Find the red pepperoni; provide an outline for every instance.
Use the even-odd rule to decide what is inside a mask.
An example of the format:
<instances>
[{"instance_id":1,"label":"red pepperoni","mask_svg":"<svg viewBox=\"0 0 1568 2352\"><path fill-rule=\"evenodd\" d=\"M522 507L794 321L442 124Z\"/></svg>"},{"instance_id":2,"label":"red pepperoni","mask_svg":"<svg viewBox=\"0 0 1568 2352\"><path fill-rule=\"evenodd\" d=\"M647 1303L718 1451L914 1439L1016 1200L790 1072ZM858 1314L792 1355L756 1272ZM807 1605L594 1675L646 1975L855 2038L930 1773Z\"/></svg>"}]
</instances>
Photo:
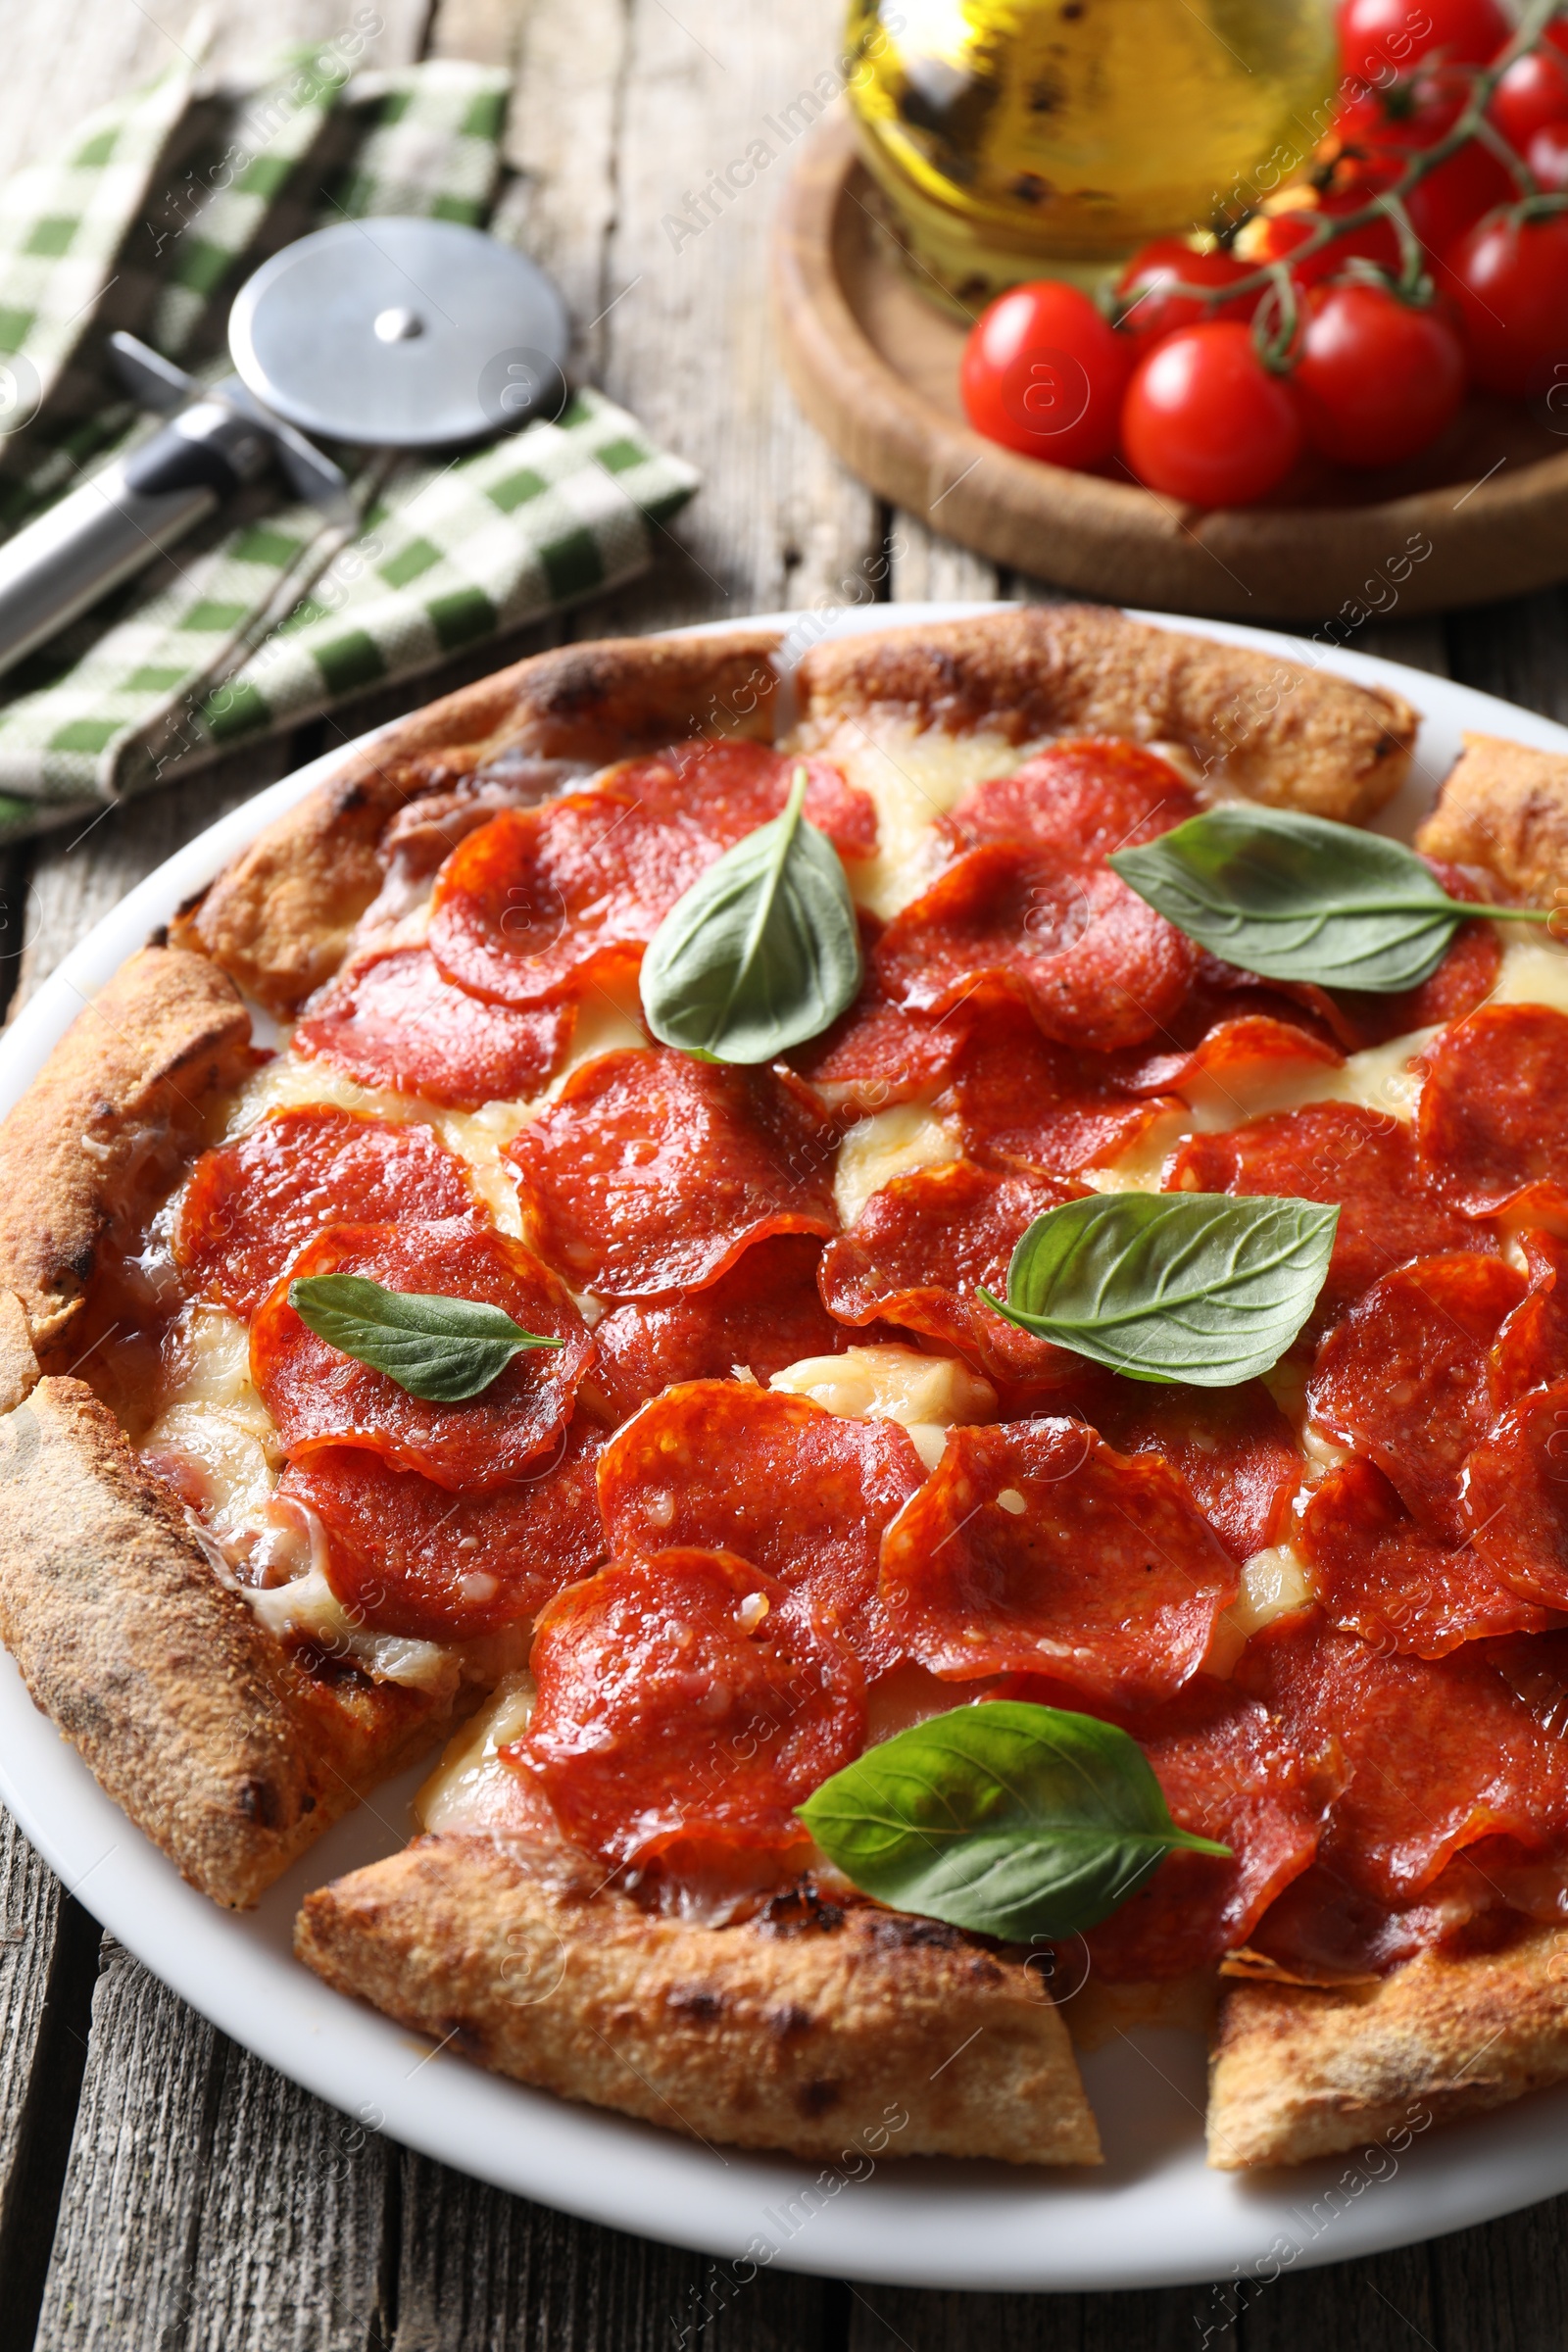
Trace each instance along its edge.
<instances>
[{"instance_id":1,"label":"red pepperoni","mask_svg":"<svg viewBox=\"0 0 1568 2352\"><path fill-rule=\"evenodd\" d=\"M617 763L603 776L604 787L633 799L652 821L691 823L725 848L782 812L798 766L807 765L808 782L804 813L849 858L864 858L876 852L878 833L875 805L865 792L849 784L839 767L829 760L780 753L752 740L698 741Z\"/></svg>"},{"instance_id":2,"label":"red pepperoni","mask_svg":"<svg viewBox=\"0 0 1568 2352\"><path fill-rule=\"evenodd\" d=\"M1568 1381L1529 1393L1506 1413L1470 1454L1465 1471L1463 1509L1471 1545L1506 1585L1527 1598L1553 1609L1568 1609Z\"/></svg>"},{"instance_id":3,"label":"red pepperoni","mask_svg":"<svg viewBox=\"0 0 1568 2352\"><path fill-rule=\"evenodd\" d=\"M574 1283L612 1298L652 1297L711 1284L757 1243L784 1233L830 1235L838 1229L832 1190L837 1134L801 1082L763 1070L716 1064L664 1049L608 1053L573 1072L556 1102L521 1129L509 1148L531 1237L542 1253Z\"/></svg>"},{"instance_id":4,"label":"red pepperoni","mask_svg":"<svg viewBox=\"0 0 1568 2352\"><path fill-rule=\"evenodd\" d=\"M1391 996L1349 991L1335 992L1341 1021L1350 1052L1373 1047L1421 1028L1459 1021L1485 1004L1496 985L1502 952L1494 927L1486 921L1461 924L1439 968L1417 988ZM1448 879L1449 895L1458 895Z\"/></svg>"},{"instance_id":5,"label":"red pepperoni","mask_svg":"<svg viewBox=\"0 0 1568 2352\"><path fill-rule=\"evenodd\" d=\"M1409 1904L1386 1905L1348 1885L1337 1871L1320 1862L1290 1884L1261 1919L1250 1938L1250 1952L1272 1962L1286 1982L1332 1986L1347 1980L1370 1981L1467 1927L1477 1914L1496 1905L1482 1870L1490 1875L1495 1851L1518 1852L1510 1840L1484 1838L1439 1873L1423 1895ZM1470 1854L1487 1858L1478 1866Z\"/></svg>"},{"instance_id":6,"label":"red pepperoni","mask_svg":"<svg viewBox=\"0 0 1568 2352\"><path fill-rule=\"evenodd\" d=\"M1185 1482L1192 1498L1232 1555L1239 1561L1280 1540L1282 1522L1299 1482L1301 1462L1291 1426L1262 1383L1255 1381L1228 1390L1200 1390L1137 1383L1116 1379L1095 1418L1102 1436L1121 1452L1160 1454Z\"/></svg>"},{"instance_id":7,"label":"red pepperoni","mask_svg":"<svg viewBox=\"0 0 1568 2352\"><path fill-rule=\"evenodd\" d=\"M1198 1085L1239 1103L1262 1082L1288 1076L1305 1076L1314 1067L1340 1066L1345 1058L1337 1048L1297 1024L1270 1014L1247 1011L1215 1020L1193 1046L1131 1055L1115 1081L1128 1094L1185 1094Z\"/></svg>"},{"instance_id":8,"label":"red pepperoni","mask_svg":"<svg viewBox=\"0 0 1568 2352\"><path fill-rule=\"evenodd\" d=\"M783 810L796 761L754 743L702 743L615 766L595 790L561 796L532 809L505 811L458 845L437 879L429 937L431 951L445 975L478 994L517 1007L555 1003L634 964L670 906L725 849ZM848 856L866 856L876 843L874 805L827 762L812 761L805 813Z\"/></svg>"},{"instance_id":9,"label":"red pepperoni","mask_svg":"<svg viewBox=\"0 0 1568 2352\"><path fill-rule=\"evenodd\" d=\"M794 1809L826 1778L855 1758L865 1737L861 1678L854 1655L812 1616L808 1598L731 1555L676 1549L651 1560L616 1563L556 1596L541 1620L531 1657L539 1693L527 1733L506 1757L542 1784L567 1835L612 1866L642 1864L675 1841L787 1848L805 1838Z\"/></svg>"},{"instance_id":10,"label":"red pepperoni","mask_svg":"<svg viewBox=\"0 0 1568 2352\"><path fill-rule=\"evenodd\" d=\"M1168 1979L1214 1965L1225 1952L1247 1943L1259 1918L1285 1887L1310 1865L1316 1850L1320 1811L1298 1756L1261 1704L1202 1675L1174 1700L1142 1716L1121 1718L1148 1757L1179 1826L1231 1846L1231 1860L1179 1851L1167 1855L1147 1885L1087 1936L1091 1966L1105 1981L1127 1983Z\"/></svg>"},{"instance_id":11,"label":"red pepperoni","mask_svg":"<svg viewBox=\"0 0 1568 2352\"><path fill-rule=\"evenodd\" d=\"M294 1048L307 1056L318 1055L366 1085L414 1093L441 1105L469 1111L490 1101L512 1101L538 1093L565 1057L575 1017L570 1006L525 1011L487 1003L445 981L426 949L400 949L376 956L335 979L314 999L293 1035Z\"/></svg>"},{"instance_id":12,"label":"red pepperoni","mask_svg":"<svg viewBox=\"0 0 1568 2352\"><path fill-rule=\"evenodd\" d=\"M869 1677L886 1672L903 1657L877 1599L878 1551L883 1530L924 1480L924 1468L906 1431L895 1423L837 1415L808 1399L734 1382L705 1381L674 1389L646 1406L608 1446L599 1467L600 1501L611 1551L617 1557L648 1556L674 1546L737 1552L790 1589L808 1593L815 1612L858 1656Z\"/></svg>"},{"instance_id":13,"label":"red pepperoni","mask_svg":"<svg viewBox=\"0 0 1568 2352\"><path fill-rule=\"evenodd\" d=\"M1165 1173L1165 1189L1259 1196L1290 1196L1342 1205L1330 1271L1303 1339L1319 1338L1347 1305L1382 1275L1411 1258L1456 1250L1494 1251L1492 1237L1479 1234L1418 1165L1412 1131L1399 1120L1356 1104L1334 1102L1266 1116L1226 1133L1195 1135L1174 1156Z\"/></svg>"},{"instance_id":14,"label":"red pepperoni","mask_svg":"<svg viewBox=\"0 0 1568 2352\"><path fill-rule=\"evenodd\" d=\"M1351 1886L1381 1903L1404 1904L1427 1888L1456 1853L1480 1839L1502 1834L1538 1847L1568 1825L1568 1748L1545 1736L1483 1645L1471 1643L1436 1660L1390 1654L1308 1614L1276 1621L1250 1642L1237 1669L1237 1684L1263 1699L1302 1755L1330 1764L1341 1782L1328 1812L1320 1854Z\"/></svg>"},{"instance_id":15,"label":"red pepperoni","mask_svg":"<svg viewBox=\"0 0 1568 2352\"><path fill-rule=\"evenodd\" d=\"M1498 1405L1510 1402L1530 1390L1568 1378L1568 1244L1547 1232L1528 1232L1521 1237L1529 1283L1527 1294L1502 1326L1493 1352L1493 1388Z\"/></svg>"},{"instance_id":16,"label":"red pepperoni","mask_svg":"<svg viewBox=\"0 0 1568 2352\"><path fill-rule=\"evenodd\" d=\"M1009 774L975 786L955 808L942 827L959 850L996 843L1054 852L1064 864L1078 869L1117 850L1149 841L1198 812L1198 798L1171 765L1157 755L1118 739L1084 738L1058 741Z\"/></svg>"},{"instance_id":17,"label":"red pepperoni","mask_svg":"<svg viewBox=\"0 0 1568 2352\"><path fill-rule=\"evenodd\" d=\"M1354 1459L1330 1473L1312 1494L1296 1539L1312 1567L1317 1593L1332 1623L1379 1647L1435 1659L1470 1641L1544 1627L1548 1620L1503 1585L1473 1550L1443 1544L1412 1518L1379 1469Z\"/></svg>"},{"instance_id":18,"label":"red pepperoni","mask_svg":"<svg viewBox=\"0 0 1568 2352\"><path fill-rule=\"evenodd\" d=\"M1462 1206L1473 1216L1491 1215L1505 1205L1561 1214L1568 1206L1568 1015L1539 1005L1511 1004L1483 1008L1434 1041L1423 1057L1427 1074L1421 1097L1418 1132L1421 1160L1444 1178Z\"/></svg>"},{"instance_id":19,"label":"red pepperoni","mask_svg":"<svg viewBox=\"0 0 1568 2352\"><path fill-rule=\"evenodd\" d=\"M235 1143L205 1153L192 1172L180 1205L173 1240L174 1258L191 1291L216 1299L240 1316L253 1314L298 1248L327 1225L367 1218L475 1219L482 1214L465 1166L421 1124L395 1124L331 1107L308 1107L266 1116Z\"/></svg>"},{"instance_id":20,"label":"red pepperoni","mask_svg":"<svg viewBox=\"0 0 1568 2352\"><path fill-rule=\"evenodd\" d=\"M1458 1254L1418 1260L1380 1279L1322 1344L1306 1392L1309 1414L1319 1425L1379 1466L1416 1519L1443 1543L1460 1544L1466 1535L1459 1491L1465 1458L1490 1427L1494 1413L1490 1354L1502 1322L1524 1294L1524 1277L1500 1258Z\"/></svg>"},{"instance_id":21,"label":"red pepperoni","mask_svg":"<svg viewBox=\"0 0 1568 2352\"><path fill-rule=\"evenodd\" d=\"M893 919L874 951L877 972L887 992L913 1010L940 1015L980 990L1020 999L1046 1036L1076 1047L1106 1049L1136 1045L1156 1033L1174 1014L1191 985L1198 955L1191 943L1105 866L1066 872L1030 851L996 845L960 857L924 895Z\"/></svg>"},{"instance_id":22,"label":"red pepperoni","mask_svg":"<svg viewBox=\"0 0 1568 2352\"><path fill-rule=\"evenodd\" d=\"M1082 1359L1017 1328L974 1297L981 1286L1004 1298L1012 1249L1032 1219L1077 1194L1079 1187L1040 1173L997 1173L960 1161L921 1169L895 1180L871 1197L851 1230L826 1248L818 1274L822 1297L836 1318L856 1326L883 1318L961 1352L997 1378L1061 1384L1079 1377Z\"/></svg>"},{"instance_id":23,"label":"red pepperoni","mask_svg":"<svg viewBox=\"0 0 1568 2352\"><path fill-rule=\"evenodd\" d=\"M806 1236L786 1236L749 1249L729 1271L709 1287L659 1302L622 1304L600 1321L593 1331L598 1354L591 1380L612 1418L618 1423L662 1390L679 1382L723 1379L742 1369L763 1384L790 1363L842 1350L858 1337L826 1312L816 1284L821 1244Z\"/></svg>"},{"instance_id":24,"label":"red pepperoni","mask_svg":"<svg viewBox=\"0 0 1568 2352\"><path fill-rule=\"evenodd\" d=\"M858 1000L827 1031L790 1054L789 1064L830 1102L849 1102L866 1112L931 1093L947 1082L969 1026L970 1009L959 1006L942 1017L927 1017L909 1011L886 997L873 967L868 967Z\"/></svg>"},{"instance_id":25,"label":"red pepperoni","mask_svg":"<svg viewBox=\"0 0 1568 2352\"><path fill-rule=\"evenodd\" d=\"M1194 1506L1181 1481L1158 1459L1120 1456L1080 1420L1054 1418L952 1431L942 1461L883 1539L881 1595L889 1620L908 1654L932 1671L957 1681L1003 1673L1041 1672L1103 1701L1168 1697L1197 1672L1220 1615L1238 1591L1237 1566Z\"/></svg>"},{"instance_id":26,"label":"red pepperoni","mask_svg":"<svg viewBox=\"0 0 1568 2352\"><path fill-rule=\"evenodd\" d=\"M441 1642L488 1635L530 1618L562 1586L589 1574L606 1552L594 1474L605 1431L579 1417L528 1479L479 1492L451 1493L413 1471L399 1470L363 1446L326 1447L290 1466L278 1494L315 1511L326 1534L328 1582L355 1620L377 1632Z\"/></svg>"},{"instance_id":27,"label":"red pepperoni","mask_svg":"<svg viewBox=\"0 0 1568 2352\"><path fill-rule=\"evenodd\" d=\"M479 1300L499 1306L528 1333L564 1340L561 1348L524 1349L480 1395L455 1404L416 1398L384 1374L329 1346L308 1328L288 1302L288 1283L279 1283L254 1318L251 1340L252 1374L291 1455L306 1456L324 1446L361 1446L452 1491L496 1486L522 1476L551 1455L570 1416L576 1388L593 1355L593 1344L565 1289L532 1252L508 1236L452 1222L336 1225L319 1235L295 1260L291 1279L346 1272L370 1278L389 1289Z\"/></svg>"},{"instance_id":28,"label":"red pepperoni","mask_svg":"<svg viewBox=\"0 0 1568 2352\"><path fill-rule=\"evenodd\" d=\"M1020 1165L1065 1174L1109 1161L1129 1147L1167 1106L1160 1102L1132 1103L1106 1087L1101 1074L1067 1049L1045 1038L1022 1007L1004 1001L982 1007L956 1060L951 1091L937 1107L957 1120L967 1156L982 1164Z\"/></svg>"}]
</instances>

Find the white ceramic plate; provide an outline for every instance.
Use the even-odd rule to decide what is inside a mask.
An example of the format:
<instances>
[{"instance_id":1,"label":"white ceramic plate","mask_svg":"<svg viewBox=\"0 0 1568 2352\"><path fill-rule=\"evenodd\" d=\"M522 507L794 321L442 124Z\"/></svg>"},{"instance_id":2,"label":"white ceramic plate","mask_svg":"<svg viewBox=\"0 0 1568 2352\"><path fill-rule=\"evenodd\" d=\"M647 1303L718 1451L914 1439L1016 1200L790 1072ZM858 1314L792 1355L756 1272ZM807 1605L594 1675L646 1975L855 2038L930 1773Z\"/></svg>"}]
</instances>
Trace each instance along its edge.
<instances>
[{"instance_id":1,"label":"white ceramic plate","mask_svg":"<svg viewBox=\"0 0 1568 2352\"><path fill-rule=\"evenodd\" d=\"M405 1843L414 1772L332 1831L248 1916L221 1912L194 1891L102 1793L74 1751L28 1701L12 1661L0 1657L0 1795L72 1891L159 1977L241 2044L369 2128L494 2183L598 2222L701 2249L732 2262L738 2285L763 2265L920 2286L1082 2289L1172 2284L1336 2261L1475 2224L1568 2188L1568 2086L1443 2132L1415 2128L1356 2156L1252 2180L1208 2171L1200 2149L1205 2059L1198 2037L1171 2030L1132 2031L1088 2056L1083 2069L1107 2148L1102 2170L1058 2176L992 2164L897 2160L897 2136L880 2139L881 2114L845 2113L843 2162L825 2168L704 2147L665 2132L564 2103L495 2078L329 1990L290 1956L290 1923L307 1889ZM132 892L65 960L0 1041L0 1114L16 1102L74 1015L159 922L345 755L337 753L272 787L192 843ZM1463 687L1372 659L1237 626L1141 617L1255 646L1402 692L1425 714L1413 780L1387 822L1406 831L1418 818L1470 728L1568 751L1568 729ZM837 616L831 634L987 609L935 605L873 609ZM816 616L777 615L811 642L825 632Z\"/></svg>"}]
</instances>

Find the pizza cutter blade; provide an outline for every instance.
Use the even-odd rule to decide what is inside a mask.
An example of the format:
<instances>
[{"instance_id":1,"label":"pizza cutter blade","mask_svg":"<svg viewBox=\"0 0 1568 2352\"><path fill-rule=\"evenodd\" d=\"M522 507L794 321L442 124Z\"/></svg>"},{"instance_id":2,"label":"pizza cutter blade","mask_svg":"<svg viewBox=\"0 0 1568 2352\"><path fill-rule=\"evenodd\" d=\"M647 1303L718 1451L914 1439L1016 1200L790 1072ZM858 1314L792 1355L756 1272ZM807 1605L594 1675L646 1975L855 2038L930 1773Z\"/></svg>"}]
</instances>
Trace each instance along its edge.
<instances>
[{"instance_id":1,"label":"pizza cutter blade","mask_svg":"<svg viewBox=\"0 0 1568 2352\"><path fill-rule=\"evenodd\" d=\"M561 413L570 322L550 277L526 258L469 226L414 217L337 222L274 254L242 287L230 311L229 347L236 373L206 387L127 334L109 338L119 371L143 405L175 413L164 429L85 482L0 547L0 673L43 644L274 463L297 495L315 502L350 528L356 519L345 475L312 437L354 447L418 449L460 444Z\"/></svg>"}]
</instances>

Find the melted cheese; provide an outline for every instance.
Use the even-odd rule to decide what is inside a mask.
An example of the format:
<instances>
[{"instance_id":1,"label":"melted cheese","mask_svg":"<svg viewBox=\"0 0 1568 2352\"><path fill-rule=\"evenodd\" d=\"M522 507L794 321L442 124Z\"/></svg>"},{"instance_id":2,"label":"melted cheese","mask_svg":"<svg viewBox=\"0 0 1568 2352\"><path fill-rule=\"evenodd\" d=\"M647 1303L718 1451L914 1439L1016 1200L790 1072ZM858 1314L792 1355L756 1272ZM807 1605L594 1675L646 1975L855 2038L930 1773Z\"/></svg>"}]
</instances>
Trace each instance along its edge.
<instances>
[{"instance_id":1,"label":"melted cheese","mask_svg":"<svg viewBox=\"0 0 1568 2352\"><path fill-rule=\"evenodd\" d=\"M494 1827L498 1818L514 1812L518 1778L500 1760L499 1749L520 1738L527 1729L536 1696L534 1678L525 1670L504 1678L489 1701L449 1742L438 1763L412 1800L416 1826L427 1834L475 1834Z\"/></svg>"},{"instance_id":2,"label":"melted cheese","mask_svg":"<svg viewBox=\"0 0 1568 2352\"><path fill-rule=\"evenodd\" d=\"M878 848L872 858L856 861L849 869L852 890L858 903L886 921L922 893L936 877L948 854L933 827L975 784L1011 771L1030 754L996 733L955 735L939 727L919 729L900 720L843 720L826 740L811 745L814 753L838 763L850 781L870 795L878 813Z\"/></svg>"},{"instance_id":3,"label":"melted cheese","mask_svg":"<svg viewBox=\"0 0 1568 2352\"><path fill-rule=\"evenodd\" d=\"M848 1131L839 1150L835 1172L834 1202L841 1226L852 1227L870 1198L897 1178L926 1166L954 1161L962 1156L958 1140L924 1103L910 1101L867 1115Z\"/></svg>"},{"instance_id":4,"label":"melted cheese","mask_svg":"<svg viewBox=\"0 0 1568 2352\"><path fill-rule=\"evenodd\" d=\"M768 1385L777 1392L805 1396L842 1417L890 1419L906 1427L928 1471L934 1469L944 1450L948 1429L955 1424L980 1424L995 1418L999 1400L990 1383L956 1358L922 1354L901 1345L851 1348L842 1353L800 1360L775 1374Z\"/></svg>"}]
</instances>

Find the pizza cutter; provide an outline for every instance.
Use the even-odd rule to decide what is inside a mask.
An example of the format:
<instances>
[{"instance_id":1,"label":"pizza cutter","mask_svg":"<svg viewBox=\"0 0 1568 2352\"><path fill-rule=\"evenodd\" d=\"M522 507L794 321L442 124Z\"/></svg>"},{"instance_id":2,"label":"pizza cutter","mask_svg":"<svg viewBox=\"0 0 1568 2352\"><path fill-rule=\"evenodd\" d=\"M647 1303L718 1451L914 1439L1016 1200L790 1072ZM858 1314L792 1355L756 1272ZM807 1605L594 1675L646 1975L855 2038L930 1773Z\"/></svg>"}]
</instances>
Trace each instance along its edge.
<instances>
[{"instance_id":1,"label":"pizza cutter","mask_svg":"<svg viewBox=\"0 0 1568 2352\"><path fill-rule=\"evenodd\" d=\"M358 518L345 474L316 440L378 449L420 449L460 444L561 412L569 325L559 290L536 264L472 227L419 218L374 218L336 223L282 249L254 272L232 303L227 340L235 372L207 387L127 333L108 338L118 370L139 404L171 416L162 430L73 491L0 548L0 672L13 666L273 465L293 491L350 529Z\"/></svg>"}]
</instances>

